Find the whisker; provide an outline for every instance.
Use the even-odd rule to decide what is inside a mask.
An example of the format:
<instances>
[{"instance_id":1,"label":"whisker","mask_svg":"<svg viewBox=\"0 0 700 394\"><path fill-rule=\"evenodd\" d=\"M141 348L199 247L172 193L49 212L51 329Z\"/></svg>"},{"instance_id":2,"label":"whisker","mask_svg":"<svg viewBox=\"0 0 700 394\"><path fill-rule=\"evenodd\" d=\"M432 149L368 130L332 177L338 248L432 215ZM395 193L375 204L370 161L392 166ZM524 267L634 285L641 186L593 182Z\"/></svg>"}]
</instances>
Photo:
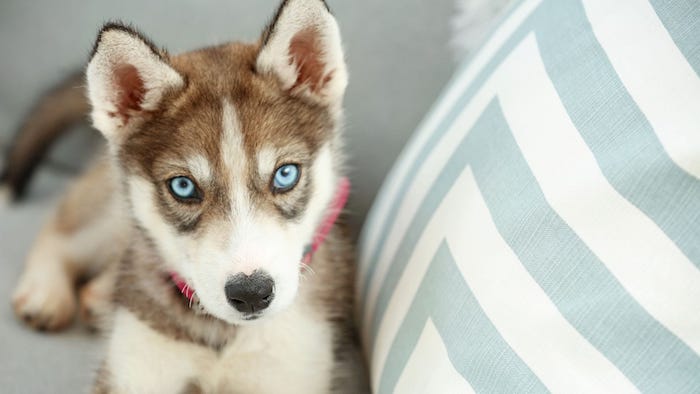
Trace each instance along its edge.
<instances>
[{"instance_id":1,"label":"whisker","mask_svg":"<svg viewBox=\"0 0 700 394\"><path fill-rule=\"evenodd\" d=\"M312 267L309 265L303 262L300 262L301 267L306 271L307 271L313 275L315 275L316 274Z\"/></svg>"}]
</instances>

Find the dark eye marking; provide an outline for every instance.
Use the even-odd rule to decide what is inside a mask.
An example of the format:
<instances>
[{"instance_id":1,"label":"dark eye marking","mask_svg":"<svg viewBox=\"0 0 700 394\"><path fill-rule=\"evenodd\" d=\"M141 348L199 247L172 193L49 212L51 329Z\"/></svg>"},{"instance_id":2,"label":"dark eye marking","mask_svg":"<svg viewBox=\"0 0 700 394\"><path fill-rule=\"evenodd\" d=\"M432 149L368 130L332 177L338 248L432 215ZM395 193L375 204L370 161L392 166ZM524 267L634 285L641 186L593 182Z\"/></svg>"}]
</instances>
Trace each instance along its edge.
<instances>
[{"instance_id":1,"label":"dark eye marking","mask_svg":"<svg viewBox=\"0 0 700 394\"><path fill-rule=\"evenodd\" d=\"M186 233L194 231L199 223L201 219L201 215L197 215L196 217L190 220L176 222L178 223L175 226L180 233Z\"/></svg>"},{"instance_id":2,"label":"dark eye marking","mask_svg":"<svg viewBox=\"0 0 700 394\"><path fill-rule=\"evenodd\" d=\"M296 186L297 191L293 193L283 194L273 202L276 209L281 216L288 220L293 220L304 214L311 196L312 190L312 186L311 177L307 175L300 184Z\"/></svg>"},{"instance_id":3,"label":"dark eye marking","mask_svg":"<svg viewBox=\"0 0 700 394\"><path fill-rule=\"evenodd\" d=\"M196 183L189 177L181 175L167 179L164 183L169 193L161 192L157 199L160 211L163 217L180 233L186 233L194 231L198 226L202 218L198 208L203 200L203 195Z\"/></svg>"}]
</instances>

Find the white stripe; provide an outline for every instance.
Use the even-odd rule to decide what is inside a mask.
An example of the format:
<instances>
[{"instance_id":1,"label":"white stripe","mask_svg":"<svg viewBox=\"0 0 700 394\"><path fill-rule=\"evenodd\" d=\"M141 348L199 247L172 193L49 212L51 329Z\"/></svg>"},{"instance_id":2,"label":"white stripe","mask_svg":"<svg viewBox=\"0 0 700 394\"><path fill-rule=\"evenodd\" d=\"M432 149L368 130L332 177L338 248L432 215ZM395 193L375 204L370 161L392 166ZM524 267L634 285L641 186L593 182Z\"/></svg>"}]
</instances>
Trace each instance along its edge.
<instances>
[{"instance_id":1,"label":"white stripe","mask_svg":"<svg viewBox=\"0 0 700 394\"><path fill-rule=\"evenodd\" d=\"M385 366L390 349L434 254L442 241L446 240L476 298L500 333L514 350L550 389L571 392L579 391L598 392L604 391L625 392L634 391L633 385L605 358L601 355L562 317L543 291L522 266L517 258L500 236L490 216L470 170L466 169L456 181L428 225L396 288L380 326L371 363L373 380L377 384ZM486 255L489 263L483 262Z\"/></svg>"},{"instance_id":2,"label":"white stripe","mask_svg":"<svg viewBox=\"0 0 700 394\"><path fill-rule=\"evenodd\" d=\"M389 229L388 234L377 259L374 273L369 279L368 293L364 303L362 323L362 336L365 340L369 338L371 322L375 312L378 294L381 289L393 259L412 219L415 215L425 197L430 191L430 186L439 175L447 161L466 134L473 126L486 107L495 95L495 87L502 69L502 64L496 68L492 74L455 119L453 123L438 142L416 174L412 175L413 179L406 193L407 197L402 200L397 212L396 219ZM532 12L539 2L525 3L508 19L521 22ZM404 171L412 161L402 158L397 161L396 171ZM512 33L517 27L513 21L505 31ZM379 226L371 223L366 223L364 228L371 228ZM385 212L381 214L373 212L370 216L377 217L383 217ZM361 259L360 267L366 267L369 262ZM399 176L390 175L387 179L397 181ZM365 253L372 246L366 245L363 249ZM395 198L386 197L388 201L394 202ZM498 40L503 43L507 37ZM410 176L404 173L399 177ZM410 143L409 148L417 144ZM502 35L496 34L493 39Z\"/></svg>"},{"instance_id":3,"label":"white stripe","mask_svg":"<svg viewBox=\"0 0 700 394\"><path fill-rule=\"evenodd\" d=\"M397 394L420 393L461 393L465 394L474 393L473 389L461 374L456 371L450 359L445 346L432 320L428 319L420 337L406 365L394 390Z\"/></svg>"},{"instance_id":4,"label":"white stripe","mask_svg":"<svg viewBox=\"0 0 700 394\"><path fill-rule=\"evenodd\" d=\"M391 345L398 331L422 280L446 232L462 233L467 220L457 220L463 218L464 210L461 208L473 194L465 186L463 174L454 184L431 219L417 243L414 254L410 258L400 278L395 291L391 297L378 329L370 364L374 393L376 391Z\"/></svg>"},{"instance_id":5,"label":"white stripe","mask_svg":"<svg viewBox=\"0 0 700 394\"><path fill-rule=\"evenodd\" d=\"M481 114L495 95L492 76L476 94L467 106L458 116L415 175L413 180L398 210L396 219L390 230L377 261L375 271L370 279L368 293L363 310L365 315L362 321L364 325L363 338L368 338L371 323L375 312L378 296L391 265L390 264L398 250L399 245L406 232L411 220L415 215L425 197L430 191L430 186L439 175L446 163L467 133L473 126Z\"/></svg>"},{"instance_id":6,"label":"white stripe","mask_svg":"<svg viewBox=\"0 0 700 394\"><path fill-rule=\"evenodd\" d=\"M362 245L360 256L359 278L364 278L368 267L369 259L376 251L379 233L386 219L386 215L389 209L395 202L398 196L399 187L403 179L407 176L408 164L414 161L440 122L488 63L492 60L497 52L523 22L543 0L529 0L523 2L503 23L484 46L476 55L467 68L448 86L447 91L417 130L395 162L403 165L395 165L387 176L364 226Z\"/></svg>"},{"instance_id":7,"label":"white stripe","mask_svg":"<svg viewBox=\"0 0 700 394\"><path fill-rule=\"evenodd\" d=\"M700 79L673 41L656 14L652 6L645 0L612 1L608 0L585 0L584 6L594 32L621 80L655 131L668 154L680 167L700 179Z\"/></svg>"},{"instance_id":8,"label":"white stripe","mask_svg":"<svg viewBox=\"0 0 700 394\"><path fill-rule=\"evenodd\" d=\"M541 60L534 35L530 35L514 52L506 65L509 70L503 73L504 88L498 93L502 109L520 148L551 206L601 260L629 293L655 318L700 354L700 272L662 231L643 213L617 193L602 173L593 154L580 136L562 104Z\"/></svg>"},{"instance_id":9,"label":"white stripe","mask_svg":"<svg viewBox=\"0 0 700 394\"><path fill-rule=\"evenodd\" d=\"M501 66L499 66L476 93L435 146L417 173L410 175L405 172L433 130L440 118L436 116L429 122L430 128L426 127L419 132L415 140L408 144L408 150L397 160L397 164L387 178L387 182L380 192L378 201L370 216L370 220L363 226L368 234L366 240L361 247L360 274L359 278L363 278L370 262L368 260L377 246L382 248L376 262L376 268L369 280L368 292L364 304L362 320L362 336L366 341L376 307L376 300L399 245L416 213L425 197L430 191L429 187L438 176L449 158L495 95L495 85L499 77ZM473 64L465 72L464 77L454 84L461 89L459 93L468 86L500 47L542 1L525 1L494 35L485 48L477 54ZM383 245L376 245L379 235L372 235L371 231L378 231L380 225L374 221L384 220L389 203L395 204L398 182L408 175L413 179L398 209L395 221L389 228L386 240ZM442 101L451 102L459 96L456 92L454 97ZM436 111L436 115L445 116L445 112Z\"/></svg>"},{"instance_id":10,"label":"white stripe","mask_svg":"<svg viewBox=\"0 0 700 394\"><path fill-rule=\"evenodd\" d=\"M471 171L467 170L467 184L459 187L469 191L471 197L461 205L460 217L451 220L462 220L466 223L461 233L452 232L446 233L448 245L464 277L482 308L504 339L547 388L553 392L570 393L595 393L604 392L629 393L638 391L630 381L604 356L597 351L561 314L539 285L529 274L515 254L501 237L490 215L487 205L481 196ZM453 214L460 210L457 206Z\"/></svg>"},{"instance_id":11,"label":"white stripe","mask_svg":"<svg viewBox=\"0 0 700 394\"><path fill-rule=\"evenodd\" d=\"M247 171L247 161L241 125L235 108L228 98L222 98L222 131L221 152L222 160L229 176L231 187L231 205L236 214L240 218L248 216L250 212L250 204L247 186L244 175Z\"/></svg>"}]
</instances>

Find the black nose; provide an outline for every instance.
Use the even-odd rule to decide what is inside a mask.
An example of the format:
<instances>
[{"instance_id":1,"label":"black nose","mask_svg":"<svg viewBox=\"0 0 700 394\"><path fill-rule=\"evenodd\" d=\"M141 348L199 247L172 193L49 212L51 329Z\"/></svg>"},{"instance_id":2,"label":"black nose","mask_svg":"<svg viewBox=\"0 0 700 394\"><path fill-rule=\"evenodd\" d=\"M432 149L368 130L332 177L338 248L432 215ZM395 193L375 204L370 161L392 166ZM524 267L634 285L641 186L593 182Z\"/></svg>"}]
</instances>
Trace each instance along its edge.
<instances>
[{"instance_id":1,"label":"black nose","mask_svg":"<svg viewBox=\"0 0 700 394\"><path fill-rule=\"evenodd\" d=\"M259 270L255 270L252 275L248 276L242 273L237 274L226 283L225 288L225 292L228 302L239 311L245 313L251 313L263 310L268 307L274 297L274 283L268 274Z\"/></svg>"}]
</instances>

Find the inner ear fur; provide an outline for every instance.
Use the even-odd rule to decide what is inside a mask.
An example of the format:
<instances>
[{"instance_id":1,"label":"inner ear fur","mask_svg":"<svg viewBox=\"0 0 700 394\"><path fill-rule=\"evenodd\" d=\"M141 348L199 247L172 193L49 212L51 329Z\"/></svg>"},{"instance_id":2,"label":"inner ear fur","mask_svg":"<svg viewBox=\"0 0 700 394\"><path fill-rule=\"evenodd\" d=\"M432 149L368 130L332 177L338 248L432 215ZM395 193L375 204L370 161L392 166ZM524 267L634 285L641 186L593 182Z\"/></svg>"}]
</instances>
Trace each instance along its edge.
<instances>
[{"instance_id":1,"label":"inner ear fur","mask_svg":"<svg viewBox=\"0 0 700 394\"><path fill-rule=\"evenodd\" d=\"M142 34L131 27L117 23L109 23L100 30L86 72L89 99L92 105L92 116L94 125L109 139L118 138L160 105L164 95L170 91L181 88L185 83L184 78L169 64L167 52L158 49Z\"/></svg>"},{"instance_id":2,"label":"inner ear fur","mask_svg":"<svg viewBox=\"0 0 700 394\"><path fill-rule=\"evenodd\" d=\"M283 89L287 90L290 94L309 99L320 104L338 105L342 99L348 79L339 29L336 21L323 0L285 0L280 7L268 27L264 30L261 40L261 46L256 66L258 72L273 74L279 81Z\"/></svg>"}]
</instances>

